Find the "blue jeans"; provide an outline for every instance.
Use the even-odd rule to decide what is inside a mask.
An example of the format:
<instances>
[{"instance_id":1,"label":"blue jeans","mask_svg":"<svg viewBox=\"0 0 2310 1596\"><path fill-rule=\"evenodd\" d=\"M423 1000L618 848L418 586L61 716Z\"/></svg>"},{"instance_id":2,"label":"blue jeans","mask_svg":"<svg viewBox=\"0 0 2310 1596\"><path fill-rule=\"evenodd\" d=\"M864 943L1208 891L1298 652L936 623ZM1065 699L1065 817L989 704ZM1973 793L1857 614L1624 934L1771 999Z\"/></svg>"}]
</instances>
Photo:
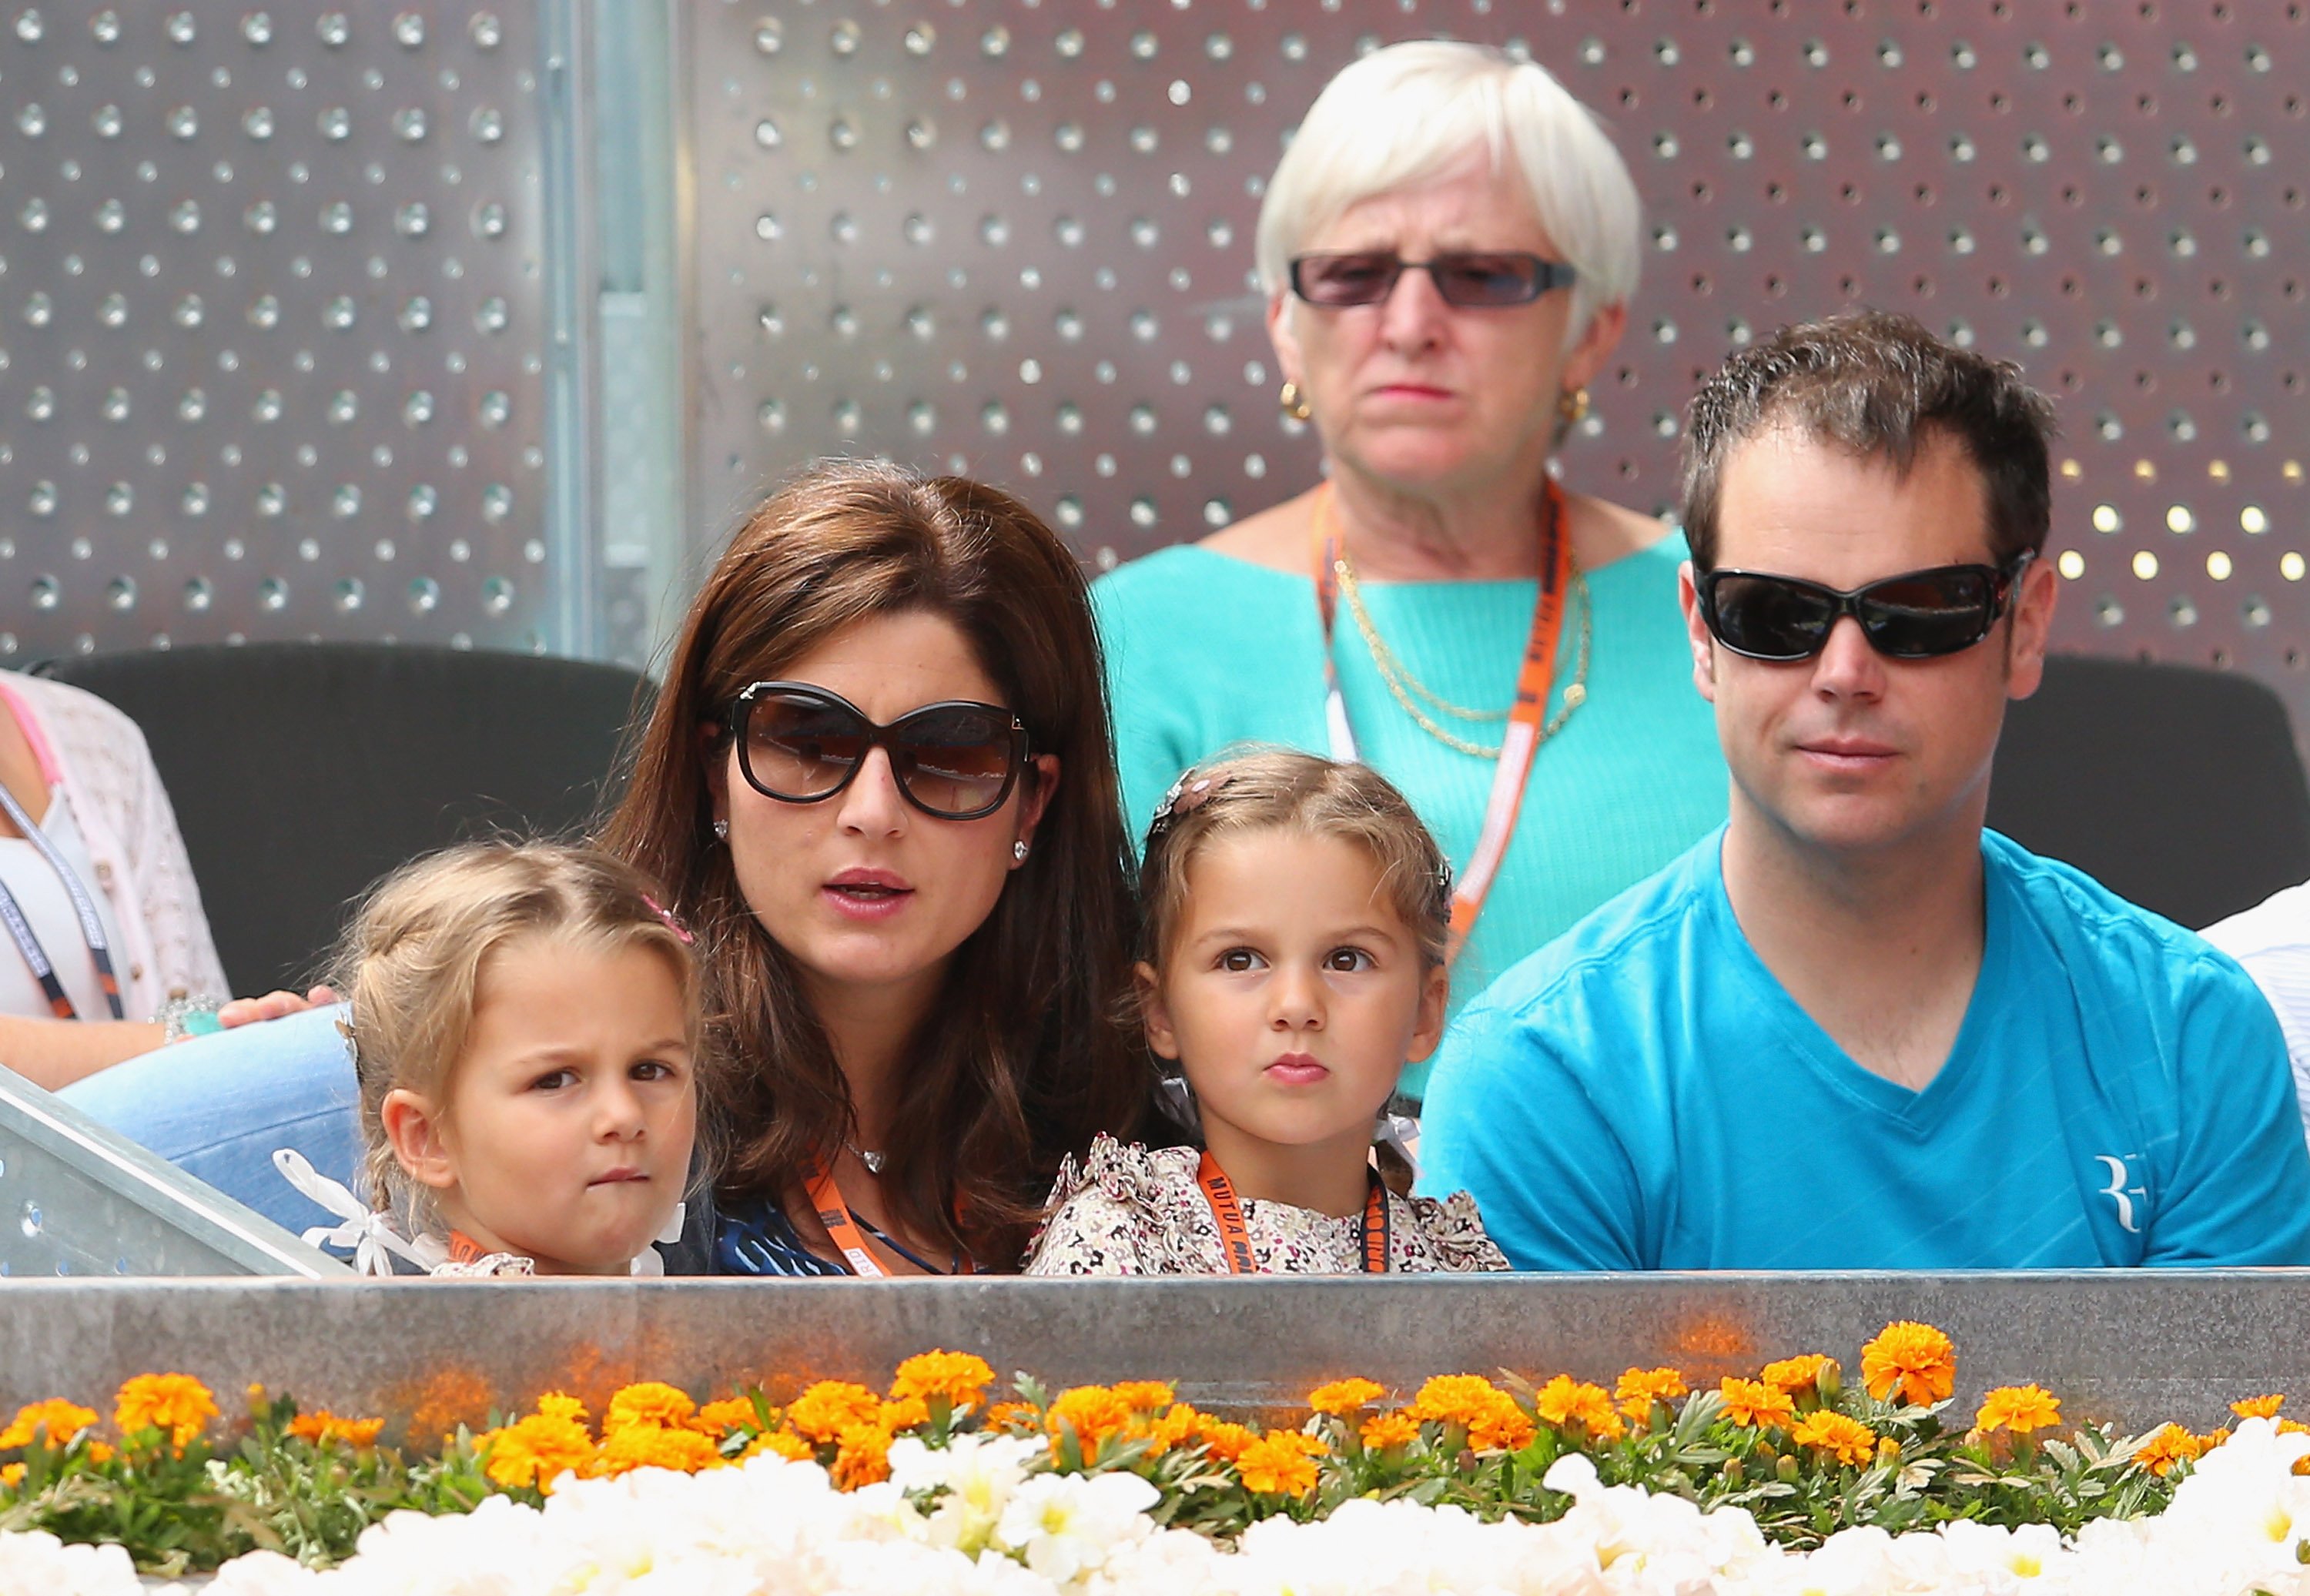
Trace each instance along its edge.
<instances>
[{"instance_id":1,"label":"blue jeans","mask_svg":"<svg viewBox=\"0 0 2310 1596\"><path fill-rule=\"evenodd\" d=\"M288 1146L302 1153L321 1174L350 1185L360 1158L357 1085L349 1049L336 1027L345 1010L339 1005L193 1038L99 1071L64 1089L63 1099L292 1232L334 1221L331 1215L291 1186L271 1162L274 1149Z\"/></svg>"}]
</instances>

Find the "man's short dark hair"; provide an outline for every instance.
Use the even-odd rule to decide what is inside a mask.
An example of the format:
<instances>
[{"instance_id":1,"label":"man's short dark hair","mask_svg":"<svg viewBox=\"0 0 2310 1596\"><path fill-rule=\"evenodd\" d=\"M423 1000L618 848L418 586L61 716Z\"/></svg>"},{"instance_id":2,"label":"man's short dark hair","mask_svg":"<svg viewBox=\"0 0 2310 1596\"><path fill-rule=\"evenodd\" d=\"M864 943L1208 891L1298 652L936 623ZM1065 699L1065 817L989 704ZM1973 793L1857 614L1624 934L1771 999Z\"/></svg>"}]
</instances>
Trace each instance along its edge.
<instances>
[{"instance_id":1,"label":"man's short dark hair","mask_svg":"<svg viewBox=\"0 0 2310 1596\"><path fill-rule=\"evenodd\" d=\"M1921 439L1938 433L1960 445L1984 481L1993 559L2000 565L2044 550L2050 522L2049 441L2055 431L2052 403L2027 385L2018 366L1950 346L1907 316L1866 310L1782 329L1770 339L1733 354L1698 390L1689 407L1681 464L1682 524L1696 568L1715 568L1724 466L1738 445L1782 426L1890 464L1903 476L1911 469Z\"/></svg>"}]
</instances>

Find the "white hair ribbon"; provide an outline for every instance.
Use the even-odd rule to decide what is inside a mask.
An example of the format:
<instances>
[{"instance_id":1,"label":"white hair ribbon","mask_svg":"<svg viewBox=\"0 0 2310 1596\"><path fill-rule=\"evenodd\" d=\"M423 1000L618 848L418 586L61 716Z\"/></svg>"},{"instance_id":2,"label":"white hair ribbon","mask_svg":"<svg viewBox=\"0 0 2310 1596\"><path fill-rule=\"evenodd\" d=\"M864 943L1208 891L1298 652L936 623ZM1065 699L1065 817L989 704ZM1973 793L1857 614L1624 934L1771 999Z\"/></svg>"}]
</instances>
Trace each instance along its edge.
<instances>
[{"instance_id":1,"label":"white hair ribbon","mask_svg":"<svg viewBox=\"0 0 2310 1596\"><path fill-rule=\"evenodd\" d=\"M387 1215L367 1207L345 1185L319 1173L302 1154L291 1148L277 1149L271 1157L277 1170L295 1189L343 1222L334 1226L317 1226L301 1232L301 1239L311 1246L352 1249L357 1273L386 1276L393 1272L388 1254L399 1255L422 1269L430 1267L419 1251L393 1230Z\"/></svg>"}]
</instances>

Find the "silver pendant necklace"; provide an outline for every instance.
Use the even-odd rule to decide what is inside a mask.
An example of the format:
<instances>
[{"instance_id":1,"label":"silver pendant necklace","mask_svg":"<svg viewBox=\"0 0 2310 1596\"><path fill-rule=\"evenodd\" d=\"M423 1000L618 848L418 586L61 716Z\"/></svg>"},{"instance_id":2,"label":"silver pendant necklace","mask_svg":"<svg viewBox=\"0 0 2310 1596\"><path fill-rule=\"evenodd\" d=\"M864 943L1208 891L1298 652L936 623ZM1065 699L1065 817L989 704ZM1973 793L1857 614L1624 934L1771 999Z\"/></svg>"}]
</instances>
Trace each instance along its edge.
<instances>
[{"instance_id":1,"label":"silver pendant necklace","mask_svg":"<svg viewBox=\"0 0 2310 1596\"><path fill-rule=\"evenodd\" d=\"M845 1148L861 1161L872 1175L878 1176L881 1174L888 1160L888 1154L884 1152L870 1151L858 1147L855 1143L846 1141Z\"/></svg>"}]
</instances>

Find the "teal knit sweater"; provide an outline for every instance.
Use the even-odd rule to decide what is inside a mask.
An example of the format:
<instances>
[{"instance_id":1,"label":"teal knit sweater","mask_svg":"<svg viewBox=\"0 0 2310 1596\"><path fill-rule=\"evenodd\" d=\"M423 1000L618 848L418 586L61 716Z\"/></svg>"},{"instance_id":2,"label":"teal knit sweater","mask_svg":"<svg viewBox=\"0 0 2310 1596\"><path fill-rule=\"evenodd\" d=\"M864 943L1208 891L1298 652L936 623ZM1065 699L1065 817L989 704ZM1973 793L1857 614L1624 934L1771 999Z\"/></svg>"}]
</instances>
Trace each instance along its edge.
<instances>
[{"instance_id":1,"label":"teal knit sweater","mask_svg":"<svg viewBox=\"0 0 2310 1596\"><path fill-rule=\"evenodd\" d=\"M1587 699L1537 754L1514 840L1477 927L1454 971L1455 1007L1607 899L1670 863L1727 816L1728 782L1708 705L1698 695L1674 587L1684 543L1677 535L1586 575L1594 625ZM1101 578L1092 589L1107 652L1124 799L1133 835L1142 835L1163 794L1183 768L1241 742L1326 751L1322 638L1311 580L1188 545L1151 553ZM1381 638L1420 681L1454 704L1499 709L1511 702L1537 591L1530 580L1364 585L1365 602ZM1404 791L1458 868L1472 853L1495 765L1449 749L1416 724L1389 692L1344 604L1333 640L1342 692L1362 756ZM1549 715L1553 717L1576 666L1577 613L1567 612ZM1476 723L1472 741L1496 744L1501 723ZM1413 1066L1402 1085L1414 1097L1425 1087L1426 1066Z\"/></svg>"}]
</instances>

